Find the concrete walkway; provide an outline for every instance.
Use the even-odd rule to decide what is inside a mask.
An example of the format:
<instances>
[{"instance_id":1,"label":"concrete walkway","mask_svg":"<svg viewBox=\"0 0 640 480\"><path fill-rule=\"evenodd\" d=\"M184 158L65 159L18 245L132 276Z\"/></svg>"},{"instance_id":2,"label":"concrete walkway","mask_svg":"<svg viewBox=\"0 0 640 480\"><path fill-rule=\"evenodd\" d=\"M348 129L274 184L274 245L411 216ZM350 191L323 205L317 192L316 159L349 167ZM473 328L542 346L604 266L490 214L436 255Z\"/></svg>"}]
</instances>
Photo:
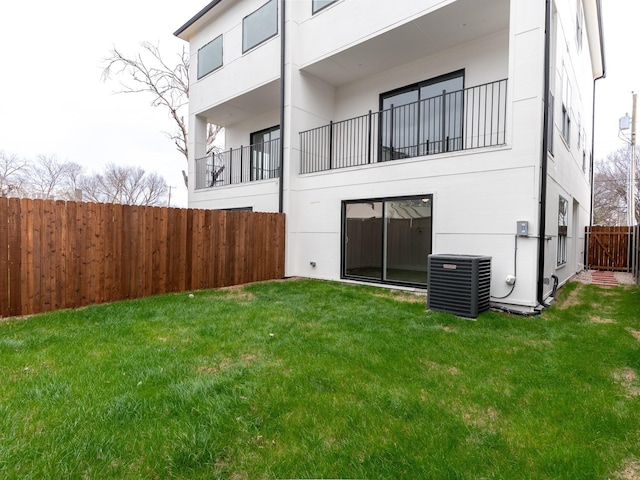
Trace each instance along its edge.
<instances>
[{"instance_id":1,"label":"concrete walkway","mask_svg":"<svg viewBox=\"0 0 640 480\"><path fill-rule=\"evenodd\" d=\"M605 287L615 286L623 284L635 284L632 274L623 272L599 271L595 270L585 270L576 274L571 280L578 281L584 283Z\"/></svg>"}]
</instances>

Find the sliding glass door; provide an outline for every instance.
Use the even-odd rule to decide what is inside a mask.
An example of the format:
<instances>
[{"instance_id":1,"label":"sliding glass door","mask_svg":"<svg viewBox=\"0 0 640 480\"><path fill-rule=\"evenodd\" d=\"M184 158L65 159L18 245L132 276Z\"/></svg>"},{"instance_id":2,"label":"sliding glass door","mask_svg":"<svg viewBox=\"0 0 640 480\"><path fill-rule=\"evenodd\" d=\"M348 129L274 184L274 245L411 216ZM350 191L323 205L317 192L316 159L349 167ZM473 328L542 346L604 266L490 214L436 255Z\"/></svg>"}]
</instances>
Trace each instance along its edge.
<instances>
[{"instance_id":1,"label":"sliding glass door","mask_svg":"<svg viewBox=\"0 0 640 480\"><path fill-rule=\"evenodd\" d=\"M426 286L427 278L427 255L431 253L432 235L432 195L425 196L343 202L343 277L395 284L406 284Z\"/></svg>"},{"instance_id":2,"label":"sliding glass door","mask_svg":"<svg viewBox=\"0 0 640 480\"><path fill-rule=\"evenodd\" d=\"M381 95L380 104L381 113L380 130L380 149L381 161L400 159L458 150L462 149L463 98L464 78L464 70L453 73L401 88Z\"/></svg>"}]
</instances>

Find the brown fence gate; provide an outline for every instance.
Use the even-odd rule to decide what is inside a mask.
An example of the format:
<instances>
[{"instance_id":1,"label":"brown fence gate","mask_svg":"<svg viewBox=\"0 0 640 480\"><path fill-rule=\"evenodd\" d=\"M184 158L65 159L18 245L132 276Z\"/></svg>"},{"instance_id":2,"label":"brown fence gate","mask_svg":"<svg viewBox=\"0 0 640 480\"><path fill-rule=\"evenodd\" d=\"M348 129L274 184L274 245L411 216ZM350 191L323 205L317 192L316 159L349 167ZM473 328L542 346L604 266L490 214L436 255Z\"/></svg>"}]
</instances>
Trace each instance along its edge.
<instances>
[{"instance_id":1,"label":"brown fence gate","mask_svg":"<svg viewBox=\"0 0 640 480\"><path fill-rule=\"evenodd\" d=\"M590 227L586 227L585 238L587 243L585 264L589 269L625 272L631 272L635 273L637 269L637 228L624 226L594 226Z\"/></svg>"}]
</instances>

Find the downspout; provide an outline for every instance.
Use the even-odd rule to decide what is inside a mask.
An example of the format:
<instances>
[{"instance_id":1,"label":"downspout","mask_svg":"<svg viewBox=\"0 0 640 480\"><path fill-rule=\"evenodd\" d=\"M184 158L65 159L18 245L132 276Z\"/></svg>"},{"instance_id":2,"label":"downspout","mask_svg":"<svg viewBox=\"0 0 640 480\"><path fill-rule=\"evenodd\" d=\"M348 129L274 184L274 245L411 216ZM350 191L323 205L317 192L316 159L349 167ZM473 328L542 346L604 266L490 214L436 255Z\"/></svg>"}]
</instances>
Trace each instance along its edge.
<instances>
[{"instance_id":1,"label":"downspout","mask_svg":"<svg viewBox=\"0 0 640 480\"><path fill-rule=\"evenodd\" d=\"M281 31L281 47L280 70L280 155L279 189L279 213L283 213L284 207L283 203L284 191L284 150L285 128L285 44L285 0L281 0L280 5L281 19L281 23L280 27Z\"/></svg>"},{"instance_id":2,"label":"downspout","mask_svg":"<svg viewBox=\"0 0 640 480\"><path fill-rule=\"evenodd\" d=\"M593 85L592 112L592 136L590 162L590 186L591 190L590 207L590 227L593 226L594 214L593 205L594 207L594 179L595 137L595 119L596 97L596 81L606 78L606 71L604 55L604 39L602 33L600 36L600 47L602 54L602 74L598 77L594 78ZM601 0L597 0L598 20L599 31L602 32Z\"/></svg>"},{"instance_id":3,"label":"downspout","mask_svg":"<svg viewBox=\"0 0 640 480\"><path fill-rule=\"evenodd\" d=\"M549 104L550 74L550 55L551 33L551 0L546 0L545 5L545 33L544 56L544 89L542 147L540 175L539 222L538 249L537 288L537 300L540 305L544 305L544 283L546 228L546 208L548 156Z\"/></svg>"}]
</instances>

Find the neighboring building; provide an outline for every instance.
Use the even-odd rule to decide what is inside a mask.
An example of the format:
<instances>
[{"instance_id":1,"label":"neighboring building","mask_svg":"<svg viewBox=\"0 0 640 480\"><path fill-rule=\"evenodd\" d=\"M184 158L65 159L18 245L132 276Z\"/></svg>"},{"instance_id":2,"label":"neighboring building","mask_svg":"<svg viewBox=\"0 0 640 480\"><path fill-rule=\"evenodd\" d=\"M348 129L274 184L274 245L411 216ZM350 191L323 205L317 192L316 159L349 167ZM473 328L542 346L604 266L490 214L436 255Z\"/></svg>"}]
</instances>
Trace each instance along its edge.
<instances>
[{"instance_id":1,"label":"neighboring building","mask_svg":"<svg viewBox=\"0 0 640 480\"><path fill-rule=\"evenodd\" d=\"M286 275L398 285L411 288L426 288L428 253L488 255L492 257L491 302L510 308L533 312L551 294L556 280L561 284L583 268L584 228L590 220L594 80L605 75L600 0L275 0L214 0L174 33L191 47L189 206L197 208L250 208L256 211L287 213ZM206 123L225 126L225 153L206 156ZM509 275L517 276L515 286L506 281Z\"/></svg>"}]
</instances>

